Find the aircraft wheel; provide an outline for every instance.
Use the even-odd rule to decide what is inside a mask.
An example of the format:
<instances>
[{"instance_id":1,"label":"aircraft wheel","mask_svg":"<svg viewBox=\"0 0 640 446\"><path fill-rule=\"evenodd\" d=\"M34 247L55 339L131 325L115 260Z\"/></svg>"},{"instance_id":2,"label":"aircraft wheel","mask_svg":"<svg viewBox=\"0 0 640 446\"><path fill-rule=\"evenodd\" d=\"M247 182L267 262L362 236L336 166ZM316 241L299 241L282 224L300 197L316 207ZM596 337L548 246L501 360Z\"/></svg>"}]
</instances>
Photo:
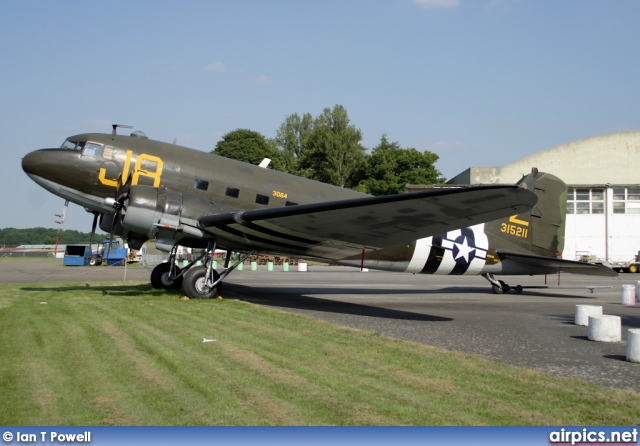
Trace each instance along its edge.
<instances>
[{"instance_id":1,"label":"aircraft wheel","mask_svg":"<svg viewBox=\"0 0 640 446\"><path fill-rule=\"evenodd\" d=\"M183 277L173 280L169 279L171 265L168 263L161 263L155 267L152 271L150 280L153 289L170 289L179 290L182 286L183 281ZM175 270L178 275L181 271L180 268L176 266Z\"/></svg>"},{"instance_id":2,"label":"aircraft wheel","mask_svg":"<svg viewBox=\"0 0 640 446\"><path fill-rule=\"evenodd\" d=\"M183 284L183 290L187 297L191 299L214 299L218 297L221 289L221 282L215 287L211 288L206 285L206 267L202 266L198 267L193 267L185 274ZM214 281L217 281L220 276L214 269L213 276Z\"/></svg>"},{"instance_id":3,"label":"aircraft wheel","mask_svg":"<svg viewBox=\"0 0 640 446\"><path fill-rule=\"evenodd\" d=\"M499 280L500 285L501 283L503 293L505 293L511 290L511 287L504 282L505 281Z\"/></svg>"},{"instance_id":4,"label":"aircraft wheel","mask_svg":"<svg viewBox=\"0 0 640 446\"><path fill-rule=\"evenodd\" d=\"M499 286L495 285L492 285L492 290L494 294L503 294L504 292L503 288Z\"/></svg>"},{"instance_id":5,"label":"aircraft wheel","mask_svg":"<svg viewBox=\"0 0 640 446\"><path fill-rule=\"evenodd\" d=\"M516 293L518 294L522 294L523 291L523 287L521 285L517 285L515 288Z\"/></svg>"}]
</instances>

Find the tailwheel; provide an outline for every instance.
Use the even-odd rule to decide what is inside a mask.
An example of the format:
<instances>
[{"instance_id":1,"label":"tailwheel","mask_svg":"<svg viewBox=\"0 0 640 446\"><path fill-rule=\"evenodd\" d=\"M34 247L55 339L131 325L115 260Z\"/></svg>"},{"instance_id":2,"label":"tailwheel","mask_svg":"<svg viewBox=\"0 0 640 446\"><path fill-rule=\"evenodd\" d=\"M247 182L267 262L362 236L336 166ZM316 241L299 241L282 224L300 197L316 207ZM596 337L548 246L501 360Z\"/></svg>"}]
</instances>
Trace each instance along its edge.
<instances>
[{"instance_id":1,"label":"tailwheel","mask_svg":"<svg viewBox=\"0 0 640 446\"><path fill-rule=\"evenodd\" d=\"M152 287L155 289L179 290L182 286L183 282L183 277L179 276L181 272L180 268L174 265L173 277L171 274L171 263L161 263L155 267L152 271L150 279Z\"/></svg>"},{"instance_id":2,"label":"tailwheel","mask_svg":"<svg viewBox=\"0 0 640 446\"><path fill-rule=\"evenodd\" d=\"M511 290L513 288L504 282L504 281L496 279L492 273L487 273L482 276L491 283L492 287L492 292L495 294L503 294ZM515 289L518 294L522 292L522 287L518 286Z\"/></svg>"},{"instance_id":3,"label":"tailwheel","mask_svg":"<svg viewBox=\"0 0 640 446\"><path fill-rule=\"evenodd\" d=\"M512 288L502 280L498 280L497 283L492 283L492 292L495 294L503 294L509 292ZM522 291L522 289L521 288L519 292L517 286L516 291L519 295Z\"/></svg>"},{"instance_id":4,"label":"tailwheel","mask_svg":"<svg viewBox=\"0 0 640 446\"><path fill-rule=\"evenodd\" d=\"M203 266L191 267L184 276L183 285L183 290L186 296L192 299L214 299L219 296L221 288L221 282L214 286L211 285L220 279L220 276L215 269L211 269L211 277L207 278L207 268Z\"/></svg>"}]
</instances>

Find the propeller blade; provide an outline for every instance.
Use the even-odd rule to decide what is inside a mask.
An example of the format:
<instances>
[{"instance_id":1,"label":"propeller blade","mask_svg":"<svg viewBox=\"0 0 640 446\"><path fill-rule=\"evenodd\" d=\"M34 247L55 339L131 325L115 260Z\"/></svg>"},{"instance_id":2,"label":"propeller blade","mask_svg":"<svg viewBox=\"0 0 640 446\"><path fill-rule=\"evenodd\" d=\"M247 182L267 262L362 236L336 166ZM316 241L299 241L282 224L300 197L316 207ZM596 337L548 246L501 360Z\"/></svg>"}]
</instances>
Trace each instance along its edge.
<instances>
[{"instance_id":1,"label":"propeller blade","mask_svg":"<svg viewBox=\"0 0 640 446\"><path fill-rule=\"evenodd\" d=\"M108 247L107 250L106 257L107 261L107 265L108 265L108 261L110 250L114 237L115 225L116 227L118 217L120 212L118 208L116 208L112 221Z\"/></svg>"},{"instance_id":2,"label":"propeller blade","mask_svg":"<svg viewBox=\"0 0 640 446\"><path fill-rule=\"evenodd\" d=\"M130 189L131 189L133 172L129 172L126 181L122 182L122 174L119 175L117 181L117 185L115 196L115 201L113 205L114 209L114 213L111 225L111 229L109 241L109 245L107 249L106 257L108 258L116 227L119 222L122 215L122 210L126 208L125 204L129 197Z\"/></svg>"},{"instance_id":3,"label":"propeller blade","mask_svg":"<svg viewBox=\"0 0 640 446\"><path fill-rule=\"evenodd\" d=\"M90 240L90 251L93 255L92 247L92 243L93 239L96 229L98 221L99 215L101 215L97 212L94 212L93 215L94 215L91 233Z\"/></svg>"}]
</instances>

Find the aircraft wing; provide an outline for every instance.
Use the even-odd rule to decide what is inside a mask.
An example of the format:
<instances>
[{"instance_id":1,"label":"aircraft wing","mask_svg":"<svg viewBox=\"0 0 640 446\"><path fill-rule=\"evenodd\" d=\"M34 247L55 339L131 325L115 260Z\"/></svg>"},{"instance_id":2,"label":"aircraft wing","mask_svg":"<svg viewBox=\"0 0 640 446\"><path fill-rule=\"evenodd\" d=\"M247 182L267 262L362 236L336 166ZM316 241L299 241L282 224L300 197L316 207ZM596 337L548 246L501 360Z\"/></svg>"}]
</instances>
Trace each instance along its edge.
<instances>
[{"instance_id":1,"label":"aircraft wing","mask_svg":"<svg viewBox=\"0 0 640 446\"><path fill-rule=\"evenodd\" d=\"M216 236L225 246L240 249L268 251L335 259L360 253L362 249L377 249L397 245L459 228L473 225L521 213L531 208L537 199L534 193L516 186L483 186L455 189L446 189L386 196L360 198L336 201L208 215L199 219L200 226Z\"/></svg>"},{"instance_id":2,"label":"aircraft wing","mask_svg":"<svg viewBox=\"0 0 640 446\"><path fill-rule=\"evenodd\" d=\"M560 271L569 273L609 277L615 277L619 274L612 269L605 266L588 263L555 258L524 254L514 253L498 252L497 254L501 260L507 260L531 268L539 268L538 273L545 273L545 271L552 273Z\"/></svg>"}]
</instances>

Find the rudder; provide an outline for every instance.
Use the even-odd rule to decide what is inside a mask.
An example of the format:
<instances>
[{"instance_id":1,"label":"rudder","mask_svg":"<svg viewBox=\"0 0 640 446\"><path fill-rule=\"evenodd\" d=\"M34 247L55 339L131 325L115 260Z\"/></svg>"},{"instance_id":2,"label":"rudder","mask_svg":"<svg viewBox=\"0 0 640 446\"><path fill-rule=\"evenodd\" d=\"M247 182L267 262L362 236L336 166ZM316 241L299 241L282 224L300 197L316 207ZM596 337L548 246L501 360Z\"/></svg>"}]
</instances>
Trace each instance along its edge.
<instances>
[{"instance_id":1,"label":"rudder","mask_svg":"<svg viewBox=\"0 0 640 446\"><path fill-rule=\"evenodd\" d=\"M548 173L539 172L534 168L531 173L522 178L516 185L534 192L538 199L536 205L528 212L492 222L487 224L487 233L497 236L494 245L499 250L526 253L549 257L560 257L564 248L566 212L567 186L560 178Z\"/></svg>"}]
</instances>

